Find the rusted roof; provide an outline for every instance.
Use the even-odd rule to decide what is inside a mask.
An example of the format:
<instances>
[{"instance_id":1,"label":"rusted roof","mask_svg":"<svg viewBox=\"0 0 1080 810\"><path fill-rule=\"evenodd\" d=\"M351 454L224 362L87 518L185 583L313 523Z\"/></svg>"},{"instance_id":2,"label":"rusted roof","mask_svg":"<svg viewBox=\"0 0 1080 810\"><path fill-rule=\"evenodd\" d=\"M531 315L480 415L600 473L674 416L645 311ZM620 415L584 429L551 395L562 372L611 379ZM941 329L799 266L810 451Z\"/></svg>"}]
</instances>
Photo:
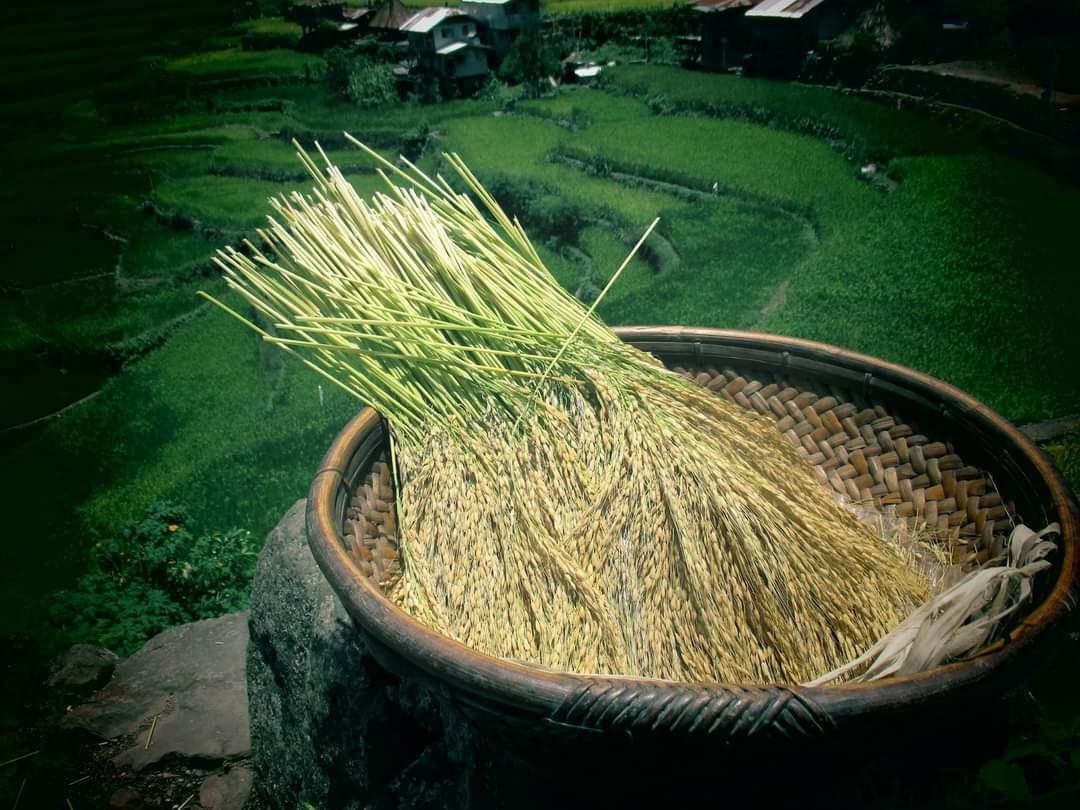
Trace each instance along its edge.
<instances>
[{"instance_id":1,"label":"rusted roof","mask_svg":"<svg viewBox=\"0 0 1080 810\"><path fill-rule=\"evenodd\" d=\"M386 0L374 13L370 18L369 27L377 29L392 30L400 30L413 14L410 10L406 9L399 0Z\"/></svg>"},{"instance_id":2,"label":"rusted roof","mask_svg":"<svg viewBox=\"0 0 1080 810\"><path fill-rule=\"evenodd\" d=\"M448 18L467 17L471 20L473 19L456 8L442 7L429 7L415 13L401 26L401 30L413 33L427 33Z\"/></svg>"},{"instance_id":3,"label":"rusted roof","mask_svg":"<svg viewBox=\"0 0 1080 810\"><path fill-rule=\"evenodd\" d=\"M725 11L733 9L753 7L762 0L703 0L691 7L696 11L707 13Z\"/></svg>"},{"instance_id":4,"label":"rusted roof","mask_svg":"<svg viewBox=\"0 0 1080 810\"><path fill-rule=\"evenodd\" d=\"M807 13L822 4L826 0L764 0L746 13L748 17L771 17L776 18L799 19Z\"/></svg>"}]
</instances>

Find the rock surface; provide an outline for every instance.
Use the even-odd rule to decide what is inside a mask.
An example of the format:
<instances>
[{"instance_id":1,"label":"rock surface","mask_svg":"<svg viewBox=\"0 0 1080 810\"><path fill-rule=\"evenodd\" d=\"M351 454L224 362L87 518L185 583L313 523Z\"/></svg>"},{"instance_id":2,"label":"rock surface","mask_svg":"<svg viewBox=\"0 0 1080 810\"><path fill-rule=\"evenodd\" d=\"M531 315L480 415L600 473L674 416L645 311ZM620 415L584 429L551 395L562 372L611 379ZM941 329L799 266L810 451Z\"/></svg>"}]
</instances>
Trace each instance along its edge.
<instances>
[{"instance_id":1,"label":"rock surface","mask_svg":"<svg viewBox=\"0 0 1080 810\"><path fill-rule=\"evenodd\" d=\"M472 784L474 768L469 729L430 693L385 673L364 651L350 619L313 559L304 536L304 500L295 504L268 537L259 560L251 606L251 641L247 658L256 796L266 807L292 810L306 802L321 810L368 807L431 808L477 806Z\"/></svg>"},{"instance_id":2,"label":"rock surface","mask_svg":"<svg viewBox=\"0 0 1080 810\"><path fill-rule=\"evenodd\" d=\"M141 795L136 790L129 788L121 788L114 792L110 798L108 806L109 810L141 810L146 805Z\"/></svg>"},{"instance_id":3,"label":"rock surface","mask_svg":"<svg viewBox=\"0 0 1080 810\"><path fill-rule=\"evenodd\" d=\"M72 646L56 663L46 683L49 688L67 696L76 697L83 697L107 683L120 659L116 654L102 647L80 643Z\"/></svg>"},{"instance_id":4,"label":"rock surface","mask_svg":"<svg viewBox=\"0 0 1080 810\"><path fill-rule=\"evenodd\" d=\"M252 782L252 773L250 768L246 766L231 768L227 773L210 775L203 783L199 792L199 802L204 810L241 810L250 794Z\"/></svg>"},{"instance_id":5,"label":"rock surface","mask_svg":"<svg viewBox=\"0 0 1080 810\"><path fill-rule=\"evenodd\" d=\"M105 740L131 737L130 743L114 757L115 764L139 770L167 758L212 765L226 760L245 759L250 753L246 682L244 664L248 636L246 611L172 628L151 639L141 650L117 665L111 681L84 703L70 710L62 720L62 727L83 729Z\"/></svg>"}]
</instances>

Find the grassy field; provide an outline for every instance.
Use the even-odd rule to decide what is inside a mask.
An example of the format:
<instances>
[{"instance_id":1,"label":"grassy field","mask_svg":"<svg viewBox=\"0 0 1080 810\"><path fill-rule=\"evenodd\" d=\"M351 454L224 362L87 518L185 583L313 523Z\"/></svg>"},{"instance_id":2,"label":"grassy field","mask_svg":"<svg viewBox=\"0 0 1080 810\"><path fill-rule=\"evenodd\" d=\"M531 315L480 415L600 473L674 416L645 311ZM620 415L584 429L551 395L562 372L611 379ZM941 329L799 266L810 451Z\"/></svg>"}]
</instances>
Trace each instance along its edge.
<instances>
[{"instance_id":1,"label":"grassy field","mask_svg":"<svg viewBox=\"0 0 1080 810\"><path fill-rule=\"evenodd\" d=\"M321 73L324 63L320 57L307 55L293 50L243 51L235 47L198 53L169 60L165 65L166 72L189 80L238 82L263 79L278 81L316 77Z\"/></svg>"},{"instance_id":2,"label":"grassy field","mask_svg":"<svg viewBox=\"0 0 1080 810\"><path fill-rule=\"evenodd\" d=\"M689 72L673 67L649 65L620 65L604 74L605 84L614 91L652 99L654 104L669 105L677 109L712 112L727 118L743 119L784 129L804 132L851 147L872 159L888 159L898 155L957 152L966 149L963 137L945 128L938 122L884 105L868 103L830 88L732 76Z\"/></svg>"},{"instance_id":3,"label":"grassy field","mask_svg":"<svg viewBox=\"0 0 1080 810\"><path fill-rule=\"evenodd\" d=\"M350 406L332 398L323 419L303 420L317 400L317 382L287 364L278 369L215 312L196 313L195 288L215 284L209 258L215 248L248 236L266 220L268 197L307 185L286 137L327 141L330 156L366 194L381 186L364 159L335 133L349 128L393 156L411 132L425 127L433 143L420 162L437 171L440 149L457 151L508 200L535 235L558 278L572 291L595 295L649 220L661 216L657 241L630 268L599 310L608 322L694 324L766 329L823 340L913 365L965 387L1019 422L1062 414L1080 407L1076 382L1064 369L1077 340L1069 322L1078 282L1068 273L1067 213L1080 202L1076 191L1023 164L957 146L952 134L936 132L920 119L819 90L634 66L614 72L612 91L582 89L518 105L512 115L494 115L491 103L466 101L365 113L336 102L322 85L218 88L207 106L184 105L158 120L100 127L95 135L55 146L66 167L55 179L72 187L65 218L42 227L68 229L66 239L13 240L17 260L5 282L21 289L18 300L4 300L7 326L0 334L10 358L45 348L98 356L168 337L164 347L124 369L92 402L16 443L16 463L44 469L58 451L106 434L115 449L83 448L92 465L72 480L71 520L91 537L138 515L159 497L180 497L211 528L247 527L264 533L293 498L303 495L305 476ZM816 119L892 155L889 172L900 181L890 194L859 179L857 168L829 139L731 114L738 104ZM206 81L249 75L254 63L239 51L171 63L206 67ZM48 387L38 410L50 409L88 381ZM659 94L711 115L686 116L643 100ZM5 411L11 423L39 414L10 401ZM40 383L41 371L27 366L20 373ZM49 154L36 151L35 166L49 167ZM175 323L175 332L159 336L156 326Z\"/></svg>"},{"instance_id":4,"label":"grassy field","mask_svg":"<svg viewBox=\"0 0 1080 810\"><path fill-rule=\"evenodd\" d=\"M914 366L965 388L1019 423L1080 411L1080 385L1073 369L1080 342L1073 320L1080 294L1070 230L1080 192L1028 164L1006 158L908 111L877 106L824 89L634 65L609 71L606 89L565 89L551 98L518 102L506 112L494 101L461 101L367 111L348 106L320 81L321 60L287 50L240 50L242 36L294 34L276 21L239 24L218 10L209 18L178 2L165 3L177 24L164 27L125 0L114 16L77 25L55 8L10 20L17 47L0 56L9 67L26 62L39 92L6 78L13 117L0 122L9 142L0 162L0 242L7 258L0 284L0 366L8 382L0 393L0 430L30 422L92 394L61 417L0 433L10 542L0 544L5 599L0 634L31 633L57 645L69 639L49 634L48 595L78 574L89 545L166 497L184 502L206 530L246 528L261 536L305 490L326 445L358 405L197 299L196 289L223 292L210 259L216 249L252 237L270 209L267 197L309 187L288 141L320 142L365 195L382 183L340 133L351 131L390 157L427 139L420 165L438 172L441 150L458 151L522 219L559 283L590 301L652 218L662 218L657 234L598 310L609 323L690 324L759 329L822 340ZM892 181L888 189L860 179L860 161L873 158ZM1075 435L1054 450L1078 485ZM62 59L41 58L52 24ZM85 79L95 91L78 92L80 55L88 57ZM547 3L547 10L583 10L594 3ZM114 39L111 57L94 43Z\"/></svg>"},{"instance_id":5,"label":"grassy field","mask_svg":"<svg viewBox=\"0 0 1080 810\"><path fill-rule=\"evenodd\" d=\"M327 143L330 157L368 194L381 182L339 133L349 129L392 157L418 131L430 137L422 165L436 171L440 149L457 150L522 216L562 284L583 295L595 294L649 220L661 216L657 241L630 269L599 310L610 323L686 323L765 329L825 340L916 366L968 389L1019 422L1080 410L1076 381L1065 370L1078 342L1070 321L1078 283L1070 267L1067 213L1080 203L1077 192L1027 165L988 154L915 114L872 105L828 90L634 65L610 71L607 91L582 89L516 105L512 114L497 115L494 102L465 101L364 112L340 103L322 83L254 85L245 80L270 74L312 78L320 71L318 59L288 51L180 50L174 41L162 49L164 71L215 89L125 123L113 103L67 116L68 129L47 148L26 138L12 144L7 195L9 264L0 333L0 361L40 395L0 400L7 425L33 419L104 385L101 395L67 417L7 440L21 463L44 467L90 423L99 424L126 451L99 454L90 491L79 472L67 509L80 532L107 532L160 497L185 493L200 518L214 529L244 524L261 533L302 489L301 483L331 428L299 429L302 401L310 408L312 383L294 369L257 396L274 404L223 444L224 426L209 413L239 413L245 389L268 385L263 355L231 345L217 313L197 313L196 287L214 286L212 250L250 235L265 221L270 196L307 185L287 138ZM880 157L898 183L891 194L861 180L845 143ZM239 459L261 457L283 468L260 484L262 495L239 495L249 474L216 450ZM228 35L289 33L276 21L221 28ZM145 407L127 424L136 404L173 399L169 407ZM290 451L278 456L266 449L273 433ZM71 32L65 42L76 51L90 41ZM72 373L74 355L97 374ZM61 200L41 194L42 185L65 190ZM115 30L134 36L145 29L125 23ZM195 358L207 365L206 382L194 371ZM258 503L249 515L227 503ZM113 362L130 364L109 382ZM202 393L223 397L215 410ZM49 583L65 577L37 570ZM164 348L136 359L167 338Z\"/></svg>"}]
</instances>

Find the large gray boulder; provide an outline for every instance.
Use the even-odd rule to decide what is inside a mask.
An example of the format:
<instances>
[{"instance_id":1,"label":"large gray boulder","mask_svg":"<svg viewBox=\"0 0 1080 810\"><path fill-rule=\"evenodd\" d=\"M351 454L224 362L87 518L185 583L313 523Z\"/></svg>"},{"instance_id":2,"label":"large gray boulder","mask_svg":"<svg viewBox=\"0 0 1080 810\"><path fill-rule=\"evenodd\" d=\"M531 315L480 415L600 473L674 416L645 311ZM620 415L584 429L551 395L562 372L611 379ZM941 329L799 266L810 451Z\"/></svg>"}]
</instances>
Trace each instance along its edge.
<instances>
[{"instance_id":1,"label":"large gray boulder","mask_svg":"<svg viewBox=\"0 0 1080 810\"><path fill-rule=\"evenodd\" d=\"M114 671L119 658L116 654L104 648L91 644L79 643L72 646L55 664L46 684L54 692L66 698L82 698L108 682Z\"/></svg>"},{"instance_id":2,"label":"large gray boulder","mask_svg":"<svg viewBox=\"0 0 1080 810\"><path fill-rule=\"evenodd\" d=\"M314 561L305 539L304 500L297 502L269 535L259 560L250 611L250 638L247 667L255 793L266 807L293 810L306 802L321 810L361 808L449 808L485 805L475 788L475 759L470 731L453 710L427 691L389 675L367 655L352 622Z\"/></svg>"},{"instance_id":3,"label":"large gray boulder","mask_svg":"<svg viewBox=\"0 0 1080 810\"><path fill-rule=\"evenodd\" d=\"M164 760L178 760L209 765L246 758L250 753L244 656L248 640L246 612L171 628L150 639L142 649L116 665L111 681L86 701L67 712L61 720L61 727L85 730L103 740L129 739L114 758L115 765L139 771Z\"/></svg>"}]
</instances>

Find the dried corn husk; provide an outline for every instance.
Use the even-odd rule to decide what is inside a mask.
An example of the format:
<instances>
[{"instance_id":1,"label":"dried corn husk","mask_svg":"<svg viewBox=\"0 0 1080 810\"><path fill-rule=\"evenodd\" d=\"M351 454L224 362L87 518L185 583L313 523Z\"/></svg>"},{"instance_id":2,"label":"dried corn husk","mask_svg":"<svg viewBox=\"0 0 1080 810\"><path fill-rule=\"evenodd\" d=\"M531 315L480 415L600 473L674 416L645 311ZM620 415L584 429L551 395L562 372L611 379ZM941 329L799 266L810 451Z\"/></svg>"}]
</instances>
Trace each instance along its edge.
<instances>
[{"instance_id":1,"label":"dried corn husk","mask_svg":"<svg viewBox=\"0 0 1080 810\"><path fill-rule=\"evenodd\" d=\"M913 612L908 618L859 657L808 683L809 686L821 686L863 668L861 674L851 680L864 682L877 680L892 675L906 675L925 671L946 663L971 657L985 647L1006 623L1007 618L1031 598L1033 576L1052 565L1046 558L1056 547L1056 543L1045 538L1060 531L1059 524L1053 523L1037 533L1021 523L1010 533L1006 554L967 574Z\"/></svg>"}]
</instances>

